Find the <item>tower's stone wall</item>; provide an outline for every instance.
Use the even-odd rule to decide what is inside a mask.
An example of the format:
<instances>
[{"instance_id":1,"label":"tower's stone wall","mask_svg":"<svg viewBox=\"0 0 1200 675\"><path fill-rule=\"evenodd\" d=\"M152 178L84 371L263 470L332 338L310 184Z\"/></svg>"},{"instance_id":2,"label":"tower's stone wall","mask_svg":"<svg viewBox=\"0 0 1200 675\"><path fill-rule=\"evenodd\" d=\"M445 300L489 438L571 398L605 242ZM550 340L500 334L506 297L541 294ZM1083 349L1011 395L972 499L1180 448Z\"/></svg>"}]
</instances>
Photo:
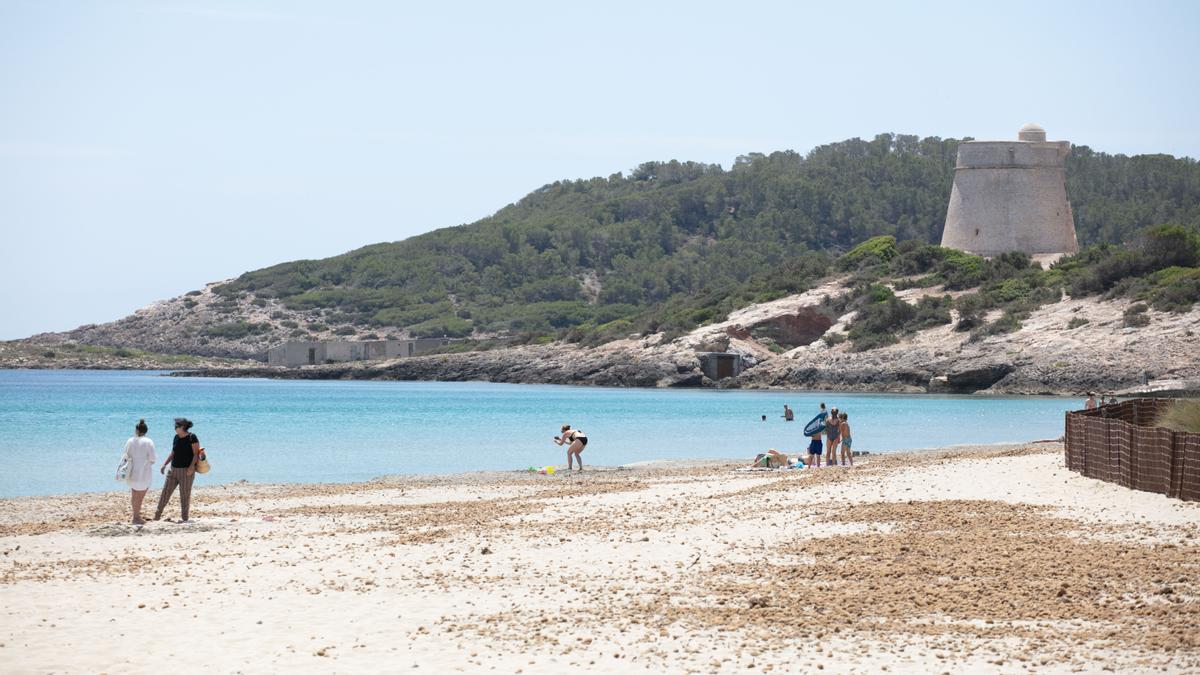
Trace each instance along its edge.
<instances>
[{"instance_id":1,"label":"tower's stone wall","mask_svg":"<svg viewBox=\"0 0 1200 675\"><path fill-rule=\"evenodd\" d=\"M1078 250L1072 212L1066 196L1064 162L1070 143L1020 140L968 142L959 145L954 181L941 245L981 255L996 255L1009 251L1020 251L1032 254L1072 253ZM1037 138L1040 127L1031 132L1026 127L1020 134L1026 138Z\"/></svg>"}]
</instances>

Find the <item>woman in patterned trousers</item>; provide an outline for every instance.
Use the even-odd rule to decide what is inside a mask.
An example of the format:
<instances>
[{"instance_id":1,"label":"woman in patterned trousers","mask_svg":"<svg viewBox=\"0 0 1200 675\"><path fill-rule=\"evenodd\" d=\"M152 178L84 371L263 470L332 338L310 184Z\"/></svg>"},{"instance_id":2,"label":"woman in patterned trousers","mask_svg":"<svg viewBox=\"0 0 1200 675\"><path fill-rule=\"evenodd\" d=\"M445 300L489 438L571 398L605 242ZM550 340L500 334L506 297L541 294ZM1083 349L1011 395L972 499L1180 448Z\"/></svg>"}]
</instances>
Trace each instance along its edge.
<instances>
[{"instance_id":1,"label":"woman in patterned trousers","mask_svg":"<svg viewBox=\"0 0 1200 675\"><path fill-rule=\"evenodd\" d=\"M154 520L160 519L177 485L180 492L181 514L181 523L189 522L189 512L191 492L195 471L201 448L197 436L189 431L194 423L184 418L175 418L175 434L172 451L160 469L160 473L166 474L166 480L162 489ZM172 468L167 472L168 462Z\"/></svg>"}]
</instances>

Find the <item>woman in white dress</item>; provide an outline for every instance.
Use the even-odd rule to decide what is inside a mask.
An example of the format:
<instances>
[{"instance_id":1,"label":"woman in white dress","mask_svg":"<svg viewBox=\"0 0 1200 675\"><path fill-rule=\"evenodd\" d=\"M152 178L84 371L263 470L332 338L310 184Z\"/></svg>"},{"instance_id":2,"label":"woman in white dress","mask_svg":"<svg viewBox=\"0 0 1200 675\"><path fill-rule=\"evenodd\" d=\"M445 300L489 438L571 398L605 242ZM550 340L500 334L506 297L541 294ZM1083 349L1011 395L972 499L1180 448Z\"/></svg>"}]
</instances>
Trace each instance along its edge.
<instances>
[{"instance_id":1,"label":"woman in white dress","mask_svg":"<svg viewBox=\"0 0 1200 675\"><path fill-rule=\"evenodd\" d=\"M124 450L125 456L130 460L126 480L131 490L131 497L133 520L133 525L143 525L145 521L141 518L141 511L142 503L151 481L153 466L156 462L155 447L153 441L144 435L149 431L145 420L141 419L135 427L135 436L127 440Z\"/></svg>"}]
</instances>

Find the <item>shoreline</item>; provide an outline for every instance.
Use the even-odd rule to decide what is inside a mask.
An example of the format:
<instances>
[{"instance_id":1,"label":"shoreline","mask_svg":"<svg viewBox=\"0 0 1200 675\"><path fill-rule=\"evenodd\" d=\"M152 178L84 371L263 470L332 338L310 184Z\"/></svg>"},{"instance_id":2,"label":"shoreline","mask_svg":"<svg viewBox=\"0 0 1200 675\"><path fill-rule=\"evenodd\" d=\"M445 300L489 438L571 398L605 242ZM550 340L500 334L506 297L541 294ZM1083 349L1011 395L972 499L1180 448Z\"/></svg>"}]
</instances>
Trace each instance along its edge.
<instances>
[{"instance_id":1,"label":"shoreline","mask_svg":"<svg viewBox=\"0 0 1200 675\"><path fill-rule=\"evenodd\" d=\"M449 378L422 375L398 376L381 367L369 366L363 362L357 365L340 364L315 368L291 369L258 365L208 368L181 368L171 366L81 365L66 367L51 365L0 366L0 371L27 372L67 371L90 372L134 372L157 373L164 377L208 379L260 379L282 381L370 381L519 384L597 388L659 389L676 389L692 391L737 391L839 393L932 396L968 396L986 398L1062 397L1067 398L1083 396L1089 391L1101 391L1125 398L1143 396L1169 398L1200 398L1200 380L1152 380L1144 384L1113 388L1109 382L1094 382L1085 387L1059 388L1040 386L1034 390L944 389L916 386L903 377L885 378L873 383L840 383L826 382L827 386L805 386L801 383L789 383L724 381L653 382L635 379L631 381L590 381L586 379L564 380L560 378L539 379L475 377Z\"/></svg>"},{"instance_id":2,"label":"shoreline","mask_svg":"<svg viewBox=\"0 0 1200 675\"><path fill-rule=\"evenodd\" d=\"M667 458L642 460L615 465L589 464L583 472L567 470L561 462L542 466L555 466L555 476L545 476L523 469L495 470L471 470L431 473L395 473L383 474L368 479L339 482L318 481L312 482L258 482L242 479L221 483L197 483L193 490L237 488L283 490L310 487L335 489L359 486L366 487L399 483L427 481L431 483L460 482L481 482L527 476L537 479L586 479L592 476L660 469L675 469L679 470L733 468L749 465L754 459L749 457L694 458L676 459ZM864 455L855 457L856 461L908 455L924 455L932 453L1003 449L1054 444L1061 445L1061 439L1041 439L1021 442L1005 441L990 443L960 444L868 452ZM0 496L0 508L5 502L67 498L99 498L116 494L127 496L128 489L124 484L113 481L113 489L76 492L61 492L27 495ZM161 480L154 480L150 492L157 495ZM796 469L780 469L779 471L801 471ZM794 458L797 453L784 453ZM149 492L146 504L150 504Z\"/></svg>"},{"instance_id":3,"label":"shoreline","mask_svg":"<svg viewBox=\"0 0 1200 675\"><path fill-rule=\"evenodd\" d=\"M0 654L7 672L155 671L177 651L172 641L135 639L154 624L205 637L204 654L185 668L209 672L307 670L490 670L531 673L661 671L672 672L901 671L1071 672L1115 668L1125 672L1200 670L1200 505L1091 480L1065 470L1059 443L1012 443L872 455L854 469L748 472L714 460L550 476L514 472L383 478L356 484L249 484L199 488L193 495L193 524L152 522L140 530L126 524L127 498L111 493L0 500Z\"/></svg>"}]
</instances>

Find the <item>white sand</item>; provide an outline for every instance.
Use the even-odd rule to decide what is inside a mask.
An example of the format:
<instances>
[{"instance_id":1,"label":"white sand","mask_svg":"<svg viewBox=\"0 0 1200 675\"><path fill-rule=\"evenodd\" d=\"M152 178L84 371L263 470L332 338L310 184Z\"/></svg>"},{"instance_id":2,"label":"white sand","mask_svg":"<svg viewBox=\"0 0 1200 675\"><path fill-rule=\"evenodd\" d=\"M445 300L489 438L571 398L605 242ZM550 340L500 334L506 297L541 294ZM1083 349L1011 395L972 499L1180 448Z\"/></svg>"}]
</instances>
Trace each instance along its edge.
<instances>
[{"instance_id":1,"label":"white sand","mask_svg":"<svg viewBox=\"0 0 1200 675\"><path fill-rule=\"evenodd\" d=\"M190 672L367 671L446 672L813 671L901 672L1144 671L1197 671L1200 660L1200 506L1082 478L1063 469L1060 445L966 448L877 458L856 469L744 473L710 463L542 476L520 474L386 480L353 486L197 486L192 524L152 523L140 531L121 524L126 498L118 494L0 500L0 672Z\"/></svg>"}]
</instances>

